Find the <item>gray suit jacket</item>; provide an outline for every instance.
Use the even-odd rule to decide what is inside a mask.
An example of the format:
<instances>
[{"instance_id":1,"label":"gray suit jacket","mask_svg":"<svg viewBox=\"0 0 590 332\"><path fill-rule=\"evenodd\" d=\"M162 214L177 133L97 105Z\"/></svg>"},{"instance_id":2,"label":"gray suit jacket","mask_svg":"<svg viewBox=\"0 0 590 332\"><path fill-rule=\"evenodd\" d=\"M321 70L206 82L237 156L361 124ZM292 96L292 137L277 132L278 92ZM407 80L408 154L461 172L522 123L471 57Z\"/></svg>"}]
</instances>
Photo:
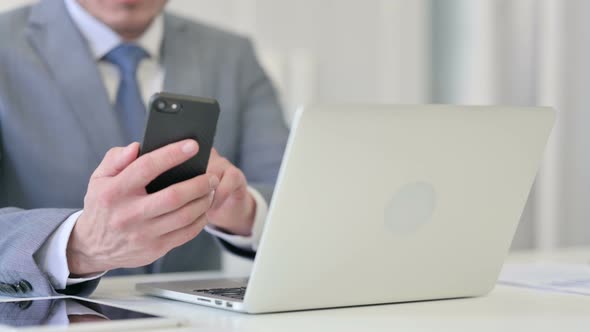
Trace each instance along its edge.
<instances>
[{"instance_id":1,"label":"gray suit jacket","mask_svg":"<svg viewBox=\"0 0 590 332\"><path fill-rule=\"evenodd\" d=\"M97 68L85 41L71 20L61 0L43 0L37 4L0 15L0 142L0 283L14 285L27 280L34 290L18 292L22 296L31 296L56 294L50 282L39 268L33 256L56 227L75 211L81 208L89 177L109 148L126 144ZM162 59L166 75L163 89L168 92L216 98L220 101L221 111L215 145L220 153L243 170L250 184L270 200L288 133L281 115L275 92L256 58L251 44L247 39L165 13ZM171 252L156 265L143 268L113 272L118 274L216 269L220 267L220 250L212 237L204 232L195 239ZM95 281L66 290L71 293L90 293L96 285Z\"/></svg>"}]
</instances>

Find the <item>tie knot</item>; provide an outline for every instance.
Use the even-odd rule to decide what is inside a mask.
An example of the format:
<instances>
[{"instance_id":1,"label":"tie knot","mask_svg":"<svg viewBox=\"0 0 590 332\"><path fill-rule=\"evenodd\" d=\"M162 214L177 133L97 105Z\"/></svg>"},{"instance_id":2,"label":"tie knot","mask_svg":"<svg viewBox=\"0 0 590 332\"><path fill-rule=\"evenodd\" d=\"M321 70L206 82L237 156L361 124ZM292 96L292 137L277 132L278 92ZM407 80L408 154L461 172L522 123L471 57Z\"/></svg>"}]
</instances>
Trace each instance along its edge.
<instances>
[{"instance_id":1,"label":"tie knot","mask_svg":"<svg viewBox=\"0 0 590 332\"><path fill-rule=\"evenodd\" d=\"M138 65L142 59L149 57L148 53L141 47L135 44L127 43L123 43L113 49L104 56L105 60L117 66L120 71L122 76L124 77L128 75L135 75Z\"/></svg>"}]
</instances>

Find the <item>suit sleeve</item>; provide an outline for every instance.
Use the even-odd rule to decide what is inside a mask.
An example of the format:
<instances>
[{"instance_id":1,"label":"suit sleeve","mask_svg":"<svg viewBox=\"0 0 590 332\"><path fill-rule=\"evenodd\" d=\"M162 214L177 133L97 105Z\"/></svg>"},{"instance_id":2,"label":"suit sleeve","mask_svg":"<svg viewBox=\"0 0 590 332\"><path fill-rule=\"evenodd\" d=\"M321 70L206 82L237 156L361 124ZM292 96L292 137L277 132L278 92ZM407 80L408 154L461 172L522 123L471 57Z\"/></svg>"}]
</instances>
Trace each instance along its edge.
<instances>
[{"instance_id":1,"label":"suit sleeve","mask_svg":"<svg viewBox=\"0 0 590 332\"><path fill-rule=\"evenodd\" d=\"M9 207L0 208L0 225L2 232L0 240L0 296L29 297L58 295L62 293L73 295L88 295L98 286L98 280L94 280L80 284L70 286L63 290L57 290L52 286L52 282L35 261L34 256L54 230L76 210L64 209L39 209L25 210Z\"/></svg>"},{"instance_id":2,"label":"suit sleeve","mask_svg":"<svg viewBox=\"0 0 590 332\"><path fill-rule=\"evenodd\" d=\"M255 188L269 204L271 199L288 136L288 132L278 100L276 92L269 78L264 71L256 57L252 44L248 39L243 39L239 54L238 78L240 107L240 143L238 161L238 166L244 173L251 187ZM220 240L223 246L232 253L243 257L254 258L255 252L234 246L226 241Z\"/></svg>"}]
</instances>

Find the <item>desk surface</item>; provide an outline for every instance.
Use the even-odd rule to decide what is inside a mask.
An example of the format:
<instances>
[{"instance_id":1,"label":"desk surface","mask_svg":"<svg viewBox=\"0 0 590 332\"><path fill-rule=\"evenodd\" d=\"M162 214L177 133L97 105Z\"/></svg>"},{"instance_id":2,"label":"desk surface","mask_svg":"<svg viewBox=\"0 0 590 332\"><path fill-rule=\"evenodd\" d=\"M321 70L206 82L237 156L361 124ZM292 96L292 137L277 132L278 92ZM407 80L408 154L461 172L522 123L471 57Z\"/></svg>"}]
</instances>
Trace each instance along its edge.
<instances>
[{"instance_id":1,"label":"desk surface","mask_svg":"<svg viewBox=\"0 0 590 332\"><path fill-rule=\"evenodd\" d=\"M109 278L104 278L93 297L107 302L151 313L189 319L194 327L186 330L204 331L397 331L564 331L588 331L590 326L590 297L584 296L553 293L499 285L486 297L476 298L410 303L286 313L258 315L249 315L236 313L190 304L143 296L134 291L134 285L138 282L218 277L217 273L191 273ZM590 263L590 248L561 250L551 254L535 252L523 252L511 254L507 261L514 262L548 261L580 263Z\"/></svg>"}]
</instances>

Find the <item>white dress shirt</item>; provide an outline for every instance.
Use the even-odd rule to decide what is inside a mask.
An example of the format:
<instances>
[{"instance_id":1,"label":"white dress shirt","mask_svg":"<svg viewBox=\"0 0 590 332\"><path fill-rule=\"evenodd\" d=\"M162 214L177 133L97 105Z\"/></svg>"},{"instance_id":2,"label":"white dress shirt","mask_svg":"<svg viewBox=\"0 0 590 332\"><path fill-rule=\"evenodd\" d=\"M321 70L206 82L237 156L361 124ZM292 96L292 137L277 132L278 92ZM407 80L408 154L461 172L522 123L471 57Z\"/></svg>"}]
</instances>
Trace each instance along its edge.
<instances>
[{"instance_id":1,"label":"white dress shirt","mask_svg":"<svg viewBox=\"0 0 590 332\"><path fill-rule=\"evenodd\" d=\"M116 66L102 59L106 54L123 42L119 35L80 6L76 0L64 0L70 16L88 43L91 53L97 62L99 72L106 88L110 101L114 104L120 79L120 75ZM55 289L65 289L66 286L94 279L104 275L104 273L88 278L69 278L70 273L67 262L66 251L68 240L75 224L82 211L78 211L65 220L51 235L35 255L35 260L46 274ZM165 72L160 62L160 52L164 31L163 17L159 14L141 37L134 42L145 49L150 57L145 59L139 64L137 73L141 94L146 105L151 95L162 90ZM239 248L257 250L268 208L267 203L260 193L253 188L249 187L249 191L253 196L256 203L256 211L251 236L245 237L226 233L210 225L206 226L205 230L211 234L226 241Z\"/></svg>"}]
</instances>

